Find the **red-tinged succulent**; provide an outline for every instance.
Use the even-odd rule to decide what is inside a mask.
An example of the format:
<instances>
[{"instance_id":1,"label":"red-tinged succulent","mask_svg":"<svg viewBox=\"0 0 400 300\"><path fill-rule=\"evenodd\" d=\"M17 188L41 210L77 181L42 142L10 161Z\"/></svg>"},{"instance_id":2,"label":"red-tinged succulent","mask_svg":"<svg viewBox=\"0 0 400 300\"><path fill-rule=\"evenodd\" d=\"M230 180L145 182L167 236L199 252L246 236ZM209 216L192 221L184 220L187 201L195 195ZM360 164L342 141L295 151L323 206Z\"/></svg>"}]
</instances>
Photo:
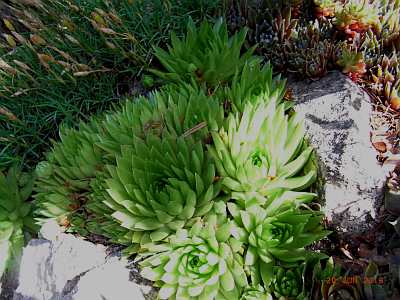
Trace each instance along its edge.
<instances>
[{"instance_id":1,"label":"red-tinged succulent","mask_svg":"<svg viewBox=\"0 0 400 300\"><path fill-rule=\"evenodd\" d=\"M400 110L400 100L399 91L397 90L393 90L391 94L390 101L390 107L395 110Z\"/></svg>"},{"instance_id":2,"label":"red-tinged succulent","mask_svg":"<svg viewBox=\"0 0 400 300\"><path fill-rule=\"evenodd\" d=\"M342 51L339 59L337 63L342 69L343 73L348 75L353 81L358 81L362 75L366 73L366 65L364 61L363 53L359 52L355 49L344 47Z\"/></svg>"},{"instance_id":3,"label":"red-tinged succulent","mask_svg":"<svg viewBox=\"0 0 400 300\"><path fill-rule=\"evenodd\" d=\"M332 0L314 0L314 2L316 5L315 9L315 13L317 18L332 17L336 16L335 15L335 11L337 10L338 4L336 1Z\"/></svg>"},{"instance_id":4,"label":"red-tinged succulent","mask_svg":"<svg viewBox=\"0 0 400 300\"><path fill-rule=\"evenodd\" d=\"M303 0L292 0L290 4L291 7L290 8L292 17L296 19L300 17L301 12L301 8L303 4Z\"/></svg>"},{"instance_id":5,"label":"red-tinged succulent","mask_svg":"<svg viewBox=\"0 0 400 300\"><path fill-rule=\"evenodd\" d=\"M377 4L371 3L367 0L350 0L345 2L343 6L337 9L335 23L338 28L346 33L350 39L354 39L356 35L360 33L364 33L370 29L374 29L375 31L379 31L381 26L379 15L379 10Z\"/></svg>"}]
</instances>

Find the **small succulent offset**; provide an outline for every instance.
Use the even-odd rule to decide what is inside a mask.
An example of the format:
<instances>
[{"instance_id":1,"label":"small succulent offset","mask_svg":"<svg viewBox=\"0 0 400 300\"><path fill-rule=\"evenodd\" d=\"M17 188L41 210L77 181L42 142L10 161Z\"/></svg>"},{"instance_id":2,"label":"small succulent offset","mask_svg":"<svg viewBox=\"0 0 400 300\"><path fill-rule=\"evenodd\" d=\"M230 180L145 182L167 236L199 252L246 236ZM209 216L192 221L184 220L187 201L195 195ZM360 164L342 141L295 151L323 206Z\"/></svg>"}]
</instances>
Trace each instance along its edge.
<instances>
[{"instance_id":1,"label":"small succulent offset","mask_svg":"<svg viewBox=\"0 0 400 300\"><path fill-rule=\"evenodd\" d=\"M169 239L169 243L161 245L150 245L149 250L157 253L140 263L143 267L142 274L145 278L155 281L157 286L161 288L159 294L160 299L239 299L242 288L247 286L247 278L243 268L243 259L240 253L242 249L240 244L232 238L230 231L231 223L222 212L221 214L212 214L203 220L197 220L190 229L180 229Z\"/></svg>"},{"instance_id":2,"label":"small succulent offset","mask_svg":"<svg viewBox=\"0 0 400 300\"><path fill-rule=\"evenodd\" d=\"M288 268L278 266L274 267L273 275L274 274L270 287L271 291L277 299L282 299L305 300L310 299L308 293L304 289L304 275L306 263L303 263L296 267Z\"/></svg>"},{"instance_id":3,"label":"small succulent offset","mask_svg":"<svg viewBox=\"0 0 400 300\"><path fill-rule=\"evenodd\" d=\"M268 217L265 210L254 207L255 212L245 211L241 212L241 219L244 226L249 235L248 238L250 246L247 251L246 258L246 264L253 265L258 256L264 263L269 263L276 259L289 263L305 260L307 256L311 256L311 252L305 250L304 247L310 245L315 241L321 239L330 233L322 229L320 224L323 217L322 213L310 212L308 213L293 209Z\"/></svg>"},{"instance_id":4,"label":"small succulent offset","mask_svg":"<svg viewBox=\"0 0 400 300\"><path fill-rule=\"evenodd\" d=\"M27 231L33 233L37 230L32 214L32 203L28 201L32 191L34 176L24 173L17 167L13 166L8 170L7 174L0 173L0 261L0 278L5 271L12 267L21 254L25 241L24 232Z\"/></svg>"},{"instance_id":5,"label":"small succulent offset","mask_svg":"<svg viewBox=\"0 0 400 300\"><path fill-rule=\"evenodd\" d=\"M305 145L304 140L304 128L301 120L296 114L290 117L285 114L285 104L277 105L275 101L269 101L268 97L260 95L256 104L247 104L242 115L232 114L228 117L227 129L221 128L219 132L211 132L215 146L210 146L209 150L214 159L218 171L222 179L223 188L231 192L234 199L246 199L246 195L256 192L264 196L273 195L281 189L294 190L303 190L312 184L316 177L316 170L311 170L302 176L301 171L311 156L312 148Z\"/></svg>"},{"instance_id":6,"label":"small succulent offset","mask_svg":"<svg viewBox=\"0 0 400 300\"><path fill-rule=\"evenodd\" d=\"M359 52L355 49L345 46L342 50L339 59L337 63L342 69L343 73L348 75L353 81L358 81L366 72L366 65L364 61L363 53Z\"/></svg>"}]
</instances>

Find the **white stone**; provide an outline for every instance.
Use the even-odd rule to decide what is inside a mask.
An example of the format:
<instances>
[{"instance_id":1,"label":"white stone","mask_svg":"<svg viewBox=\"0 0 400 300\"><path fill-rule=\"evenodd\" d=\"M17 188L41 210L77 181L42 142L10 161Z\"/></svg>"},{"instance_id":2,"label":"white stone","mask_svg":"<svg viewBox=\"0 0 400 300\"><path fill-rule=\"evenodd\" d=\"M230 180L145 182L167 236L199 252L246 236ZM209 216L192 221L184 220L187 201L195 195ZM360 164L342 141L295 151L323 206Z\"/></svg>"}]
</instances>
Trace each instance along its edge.
<instances>
[{"instance_id":1,"label":"white stone","mask_svg":"<svg viewBox=\"0 0 400 300\"><path fill-rule=\"evenodd\" d=\"M110 300L143 300L145 299L140 288L134 283L129 281L129 270L125 268L125 264L115 257L103 265L90 271L81 278L77 286L77 293L71 296L71 300L85 300L90 299L97 300L101 300L105 299Z\"/></svg>"},{"instance_id":2,"label":"white stone","mask_svg":"<svg viewBox=\"0 0 400 300\"><path fill-rule=\"evenodd\" d=\"M298 82L290 81L289 86L293 91L295 99L295 110L305 116L305 124L309 140L316 150L319 160L321 172L325 182L321 195L325 200L324 210L328 218L336 228L345 232L361 233L370 229L383 196L383 189L390 169L381 167L376 159L377 153L370 143L370 119L372 112L370 97L354 83L342 74L336 71L317 81L304 81Z\"/></svg>"},{"instance_id":3,"label":"white stone","mask_svg":"<svg viewBox=\"0 0 400 300\"><path fill-rule=\"evenodd\" d=\"M19 281L19 285L16 292L24 296L39 300L45 300L50 299L54 291L54 287L48 279L49 273L46 262L51 255L51 242L44 240L32 240L29 244L23 251L23 255L21 259Z\"/></svg>"},{"instance_id":4,"label":"white stone","mask_svg":"<svg viewBox=\"0 0 400 300\"><path fill-rule=\"evenodd\" d=\"M60 227L55 220L51 219L48 220L48 221L43 224L39 232L39 237L52 241L57 241L60 236L62 235L62 231Z\"/></svg>"},{"instance_id":5,"label":"white stone","mask_svg":"<svg viewBox=\"0 0 400 300\"><path fill-rule=\"evenodd\" d=\"M104 246L96 245L70 234L64 234L54 223L42 226L41 236L49 239L34 239L24 248L20 266L19 284L14 294L14 300L114 300L135 299L140 300L145 299L140 286L130 280L128 265L128 261L119 257L108 257Z\"/></svg>"}]
</instances>

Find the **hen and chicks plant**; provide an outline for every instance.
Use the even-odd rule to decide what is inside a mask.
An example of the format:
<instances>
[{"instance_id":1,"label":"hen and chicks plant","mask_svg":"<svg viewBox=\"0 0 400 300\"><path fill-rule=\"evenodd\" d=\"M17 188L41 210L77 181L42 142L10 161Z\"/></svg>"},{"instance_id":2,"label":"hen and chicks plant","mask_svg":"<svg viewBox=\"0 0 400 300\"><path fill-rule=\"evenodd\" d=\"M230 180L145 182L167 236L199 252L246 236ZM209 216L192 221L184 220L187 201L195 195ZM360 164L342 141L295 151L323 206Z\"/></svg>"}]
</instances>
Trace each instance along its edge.
<instances>
[{"instance_id":1,"label":"hen and chicks plant","mask_svg":"<svg viewBox=\"0 0 400 300\"><path fill-rule=\"evenodd\" d=\"M25 243L25 234L29 232L34 234L37 228L32 215L33 207L30 197L32 192L33 184L35 177L23 172L16 166L12 166L7 173L0 172L0 259L0 279L4 272L10 270L18 261Z\"/></svg>"},{"instance_id":2,"label":"hen and chicks plant","mask_svg":"<svg viewBox=\"0 0 400 300\"><path fill-rule=\"evenodd\" d=\"M263 94L257 98L259 102L254 104L248 103L242 115L238 113L228 116L226 128L222 128L217 132L212 132L214 146L209 148L210 153L213 157L218 171L222 178L222 186L232 192L232 198L246 199L248 195L259 194L263 196L269 196L282 189L291 190L304 190L316 179L316 170L310 170L306 175L299 174L311 156L312 148L304 145L304 130L301 120L295 115L288 117L285 113L285 104L278 104Z\"/></svg>"},{"instance_id":3,"label":"hen and chicks plant","mask_svg":"<svg viewBox=\"0 0 400 300\"><path fill-rule=\"evenodd\" d=\"M172 47L167 51L156 49L157 57L168 72L152 71L170 83L159 91L127 102L113 113L99 117L74 129L63 131L61 142L55 143L46 160L37 167L37 219L53 218L82 235L101 234L112 241L126 245L125 254L134 254L143 268L143 276L155 282L161 299L237 299L299 297L305 293L296 283L304 281L297 270L309 259L324 259L324 255L305 248L328 234L321 225L322 213L307 206L317 196L308 190L316 178L316 170L312 163L313 151L305 140L301 118L290 110L292 105L284 100L285 82L278 77L273 78L271 66L262 64L260 59L251 55L252 50L240 55L245 31L228 38L225 24L220 21L213 27L204 22L198 30L191 22L185 39L172 38Z\"/></svg>"},{"instance_id":4,"label":"hen and chicks plant","mask_svg":"<svg viewBox=\"0 0 400 300\"><path fill-rule=\"evenodd\" d=\"M161 245L148 245L148 251L155 253L140 263L143 267L142 275L154 281L161 287L159 295L160 299L239 299L242 288L247 286L247 278L243 266L243 258L240 253L241 245L230 234L231 222L226 216L226 210L223 203L217 203L213 213L207 216L203 220L198 219L189 230L185 229L177 231L167 244Z\"/></svg>"},{"instance_id":5,"label":"hen and chicks plant","mask_svg":"<svg viewBox=\"0 0 400 300\"><path fill-rule=\"evenodd\" d=\"M238 70L242 69L246 62L250 63L256 58L252 56L255 47L250 48L243 55L241 51L246 35L246 29L243 29L232 37L229 37L226 25L221 18L213 27L207 22L203 22L197 30L193 22L189 22L188 27L187 34L184 40L178 39L176 35L172 32L171 39L171 46L168 46L168 51L158 48L155 49L155 55L167 71L152 70L153 73L166 80L176 82L196 82L203 87L214 89L229 82Z\"/></svg>"},{"instance_id":6,"label":"hen and chicks plant","mask_svg":"<svg viewBox=\"0 0 400 300\"><path fill-rule=\"evenodd\" d=\"M105 189L110 196L104 203L115 211L112 216L120 222L122 226L135 232L132 242L142 245L150 241L154 242L163 240L172 233L186 226L190 226L190 220L208 213L220 191L220 184L214 180L215 176L215 167L200 142L194 142L192 138L166 137L161 138L150 135L143 141L137 137L134 141L134 147L122 147L122 154L117 159L116 166L108 167L109 174Z\"/></svg>"}]
</instances>

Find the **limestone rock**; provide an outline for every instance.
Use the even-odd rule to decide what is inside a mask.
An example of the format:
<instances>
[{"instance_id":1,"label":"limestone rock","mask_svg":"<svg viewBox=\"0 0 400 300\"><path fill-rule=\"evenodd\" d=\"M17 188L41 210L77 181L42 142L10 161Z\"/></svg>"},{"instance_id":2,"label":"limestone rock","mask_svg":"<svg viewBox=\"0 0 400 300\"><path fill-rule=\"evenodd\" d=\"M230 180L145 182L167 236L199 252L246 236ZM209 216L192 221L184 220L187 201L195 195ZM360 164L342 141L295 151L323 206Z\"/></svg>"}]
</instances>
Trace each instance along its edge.
<instances>
[{"instance_id":1,"label":"limestone rock","mask_svg":"<svg viewBox=\"0 0 400 300\"><path fill-rule=\"evenodd\" d=\"M101 266L92 270L87 272L79 281L76 286L76 292L68 296L63 298L63 300L82 300L91 299L95 300L112 299L129 300L134 299L141 300L145 299L140 288L134 283L129 280L129 270L125 267L127 263L122 261L117 257L113 257Z\"/></svg>"},{"instance_id":2,"label":"limestone rock","mask_svg":"<svg viewBox=\"0 0 400 300\"><path fill-rule=\"evenodd\" d=\"M132 270L129 262L121 257L120 253L110 254L106 247L102 245L96 245L70 234L65 234L61 232L55 223L48 223L41 229L41 236L48 239L32 239L24 249L21 260L18 280L19 284L13 296L8 299L19 300L100 300L150 299L143 294L151 294L154 288L148 285L140 285L132 280L131 275Z\"/></svg>"},{"instance_id":3,"label":"limestone rock","mask_svg":"<svg viewBox=\"0 0 400 300\"><path fill-rule=\"evenodd\" d=\"M10 272L5 273L0 279L0 299L3 300L13 299L14 290L17 288L18 284L18 273L16 269L15 269Z\"/></svg>"},{"instance_id":4,"label":"limestone rock","mask_svg":"<svg viewBox=\"0 0 400 300\"><path fill-rule=\"evenodd\" d=\"M305 116L305 124L309 140L316 150L320 163L320 170L325 182L321 196L326 199L324 207L328 218L337 229L343 232L361 233L371 229L378 207L382 203L383 191L387 176L389 170L382 168L376 160L377 153L370 143L370 118L372 110L369 96L354 83L345 76L336 71L317 81L297 81L289 80L289 86L292 90L295 100L295 110Z\"/></svg>"}]
</instances>

